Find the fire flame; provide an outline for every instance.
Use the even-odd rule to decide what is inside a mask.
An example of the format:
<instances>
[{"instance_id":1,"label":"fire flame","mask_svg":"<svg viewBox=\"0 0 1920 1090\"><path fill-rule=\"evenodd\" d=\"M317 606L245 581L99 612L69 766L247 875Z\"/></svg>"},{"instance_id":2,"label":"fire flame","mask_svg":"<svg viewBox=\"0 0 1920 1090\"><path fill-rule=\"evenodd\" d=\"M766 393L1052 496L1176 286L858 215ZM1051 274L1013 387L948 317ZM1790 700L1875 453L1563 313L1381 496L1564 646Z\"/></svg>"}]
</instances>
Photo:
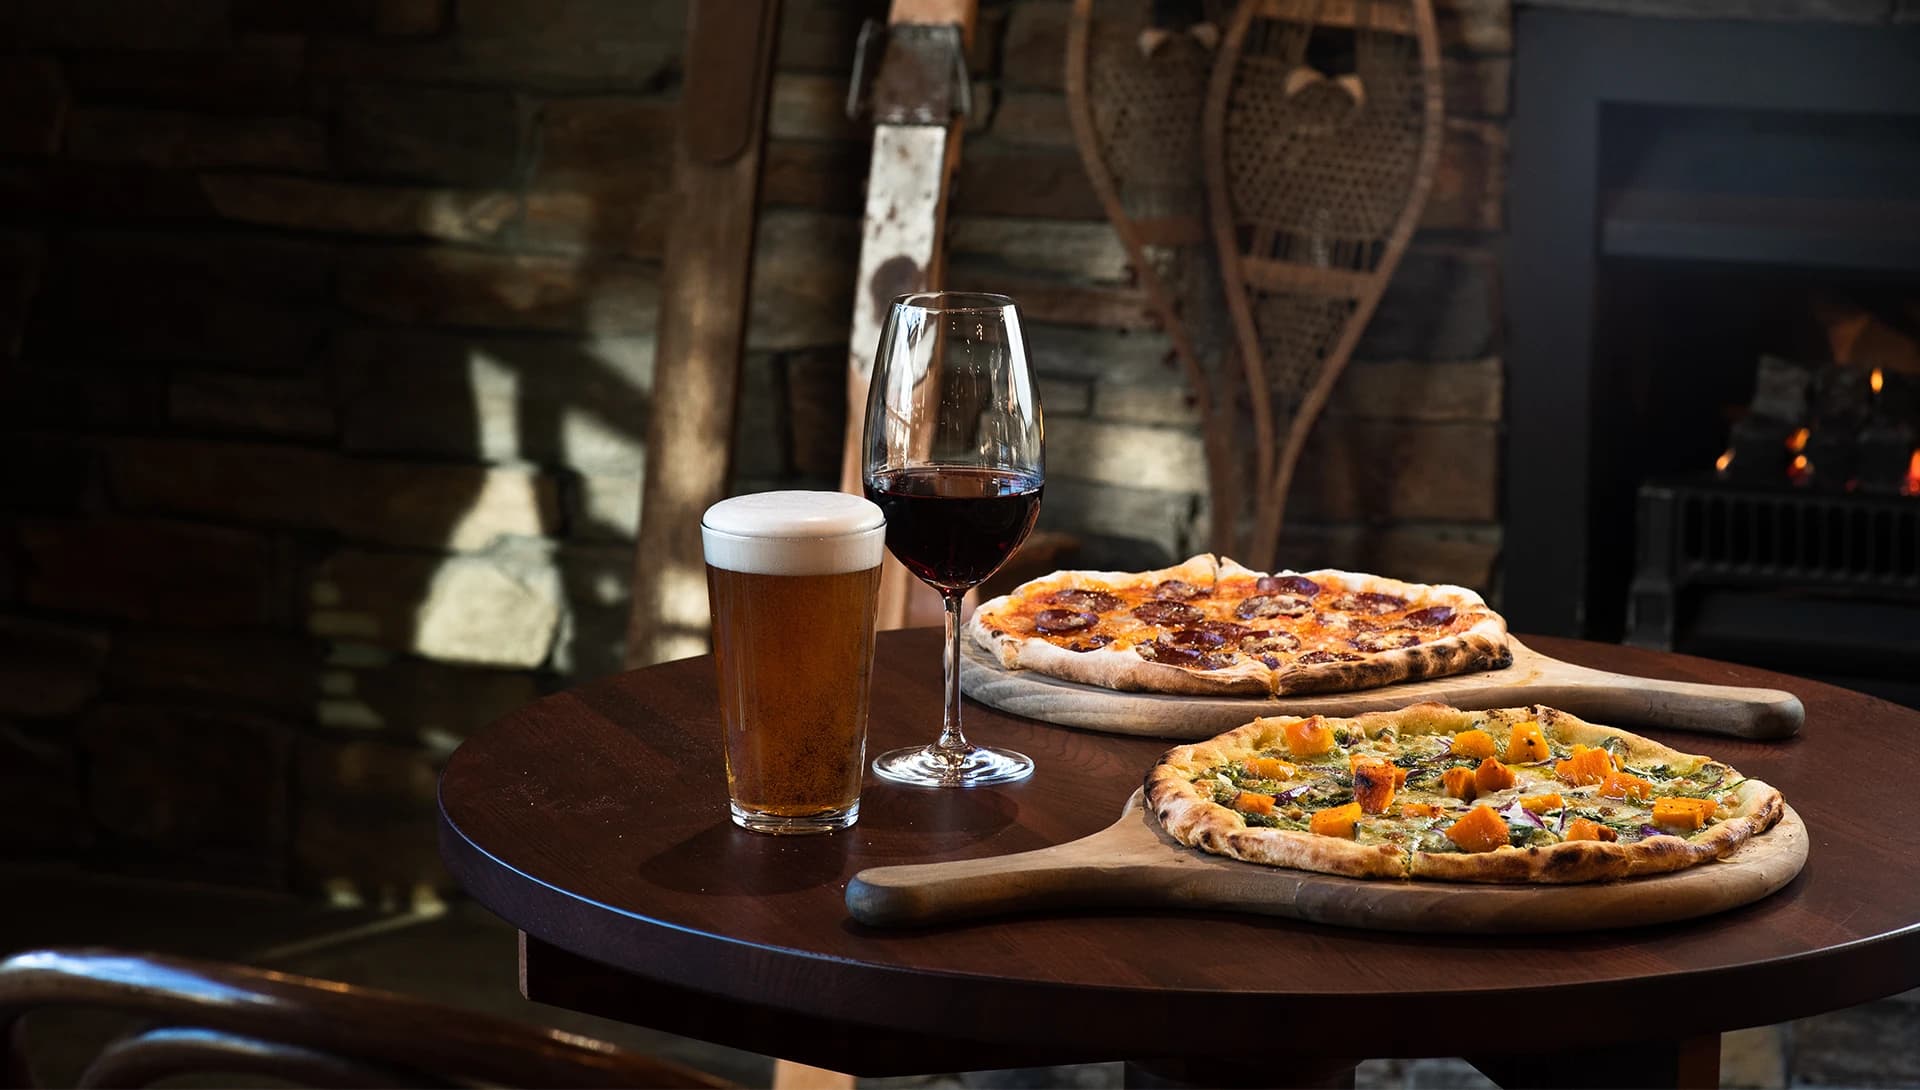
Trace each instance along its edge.
<instances>
[{"instance_id":1,"label":"fire flame","mask_svg":"<svg viewBox=\"0 0 1920 1090\"><path fill-rule=\"evenodd\" d=\"M1916 448L1911 454L1908 469L1902 490L1905 495L1920 495L1920 448Z\"/></svg>"},{"instance_id":2,"label":"fire flame","mask_svg":"<svg viewBox=\"0 0 1920 1090\"><path fill-rule=\"evenodd\" d=\"M1729 469L1734 457L1733 449L1729 449L1716 459L1715 463L1715 467L1718 472L1724 473ZM1920 452L1916 452L1916 456L1920 456Z\"/></svg>"},{"instance_id":3,"label":"fire flame","mask_svg":"<svg viewBox=\"0 0 1920 1090\"><path fill-rule=\"evenodd\" d=\"M1884 383L1884 375L1881 368L1876 368L1871 372L1870 379L1870 386L1873 393L1877 395L1882 391Z\"/></svg>"},{"instance_id":4,"label":"fire flame","mask_svg":"<svg viewBox=\"0 0 1920 1090\"><path fill-rule=\"evenodd\" d=\"M1810 438L1810 429L1805 426L1796 430L1788 439L1786 445L1788 450L1797 454L1805 450Z\"/></svg>"},{"instance_id":5,"label":"fire flame","mask_svg":"<svg viewBox=\"0 0 1920 1090\"><path fill-rule=\"evenodd\" d=\"M1807 455L1801 454L1794 458L1789 468L1789 477L1797 483L1810 475L1812 468Z\"/></svg>"}]
</instances>

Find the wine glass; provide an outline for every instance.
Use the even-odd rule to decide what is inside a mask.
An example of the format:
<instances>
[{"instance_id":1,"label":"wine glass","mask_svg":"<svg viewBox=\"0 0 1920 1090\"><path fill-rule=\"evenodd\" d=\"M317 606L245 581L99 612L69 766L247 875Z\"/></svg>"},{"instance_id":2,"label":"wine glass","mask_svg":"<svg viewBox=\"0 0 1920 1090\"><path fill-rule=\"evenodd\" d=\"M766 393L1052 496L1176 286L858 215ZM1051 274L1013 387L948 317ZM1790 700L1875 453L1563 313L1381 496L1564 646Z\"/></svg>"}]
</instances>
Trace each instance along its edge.
<instances>
[{"instance_id":1,"label":"wine glass","mask_svg":"<svg viewBox=\"0 0 1920 1090\"><path fill-rule=\"evenodd\" d=\"M960 610L964 593L993 574L1027 536L1038 514L1044 476L1042 420L1015 303L1004 295L932 292L896 298L881 334L866 408L864 493L886 513L886 546L907 569L942 595L945 612L945 697L942 729L934 744L885 752L873 761L874 772L892 781L925 786L964 787L1021 780L1032 774L1032 760L1016 751L971 745L961 731Z\"/></svg>"}]
</instances>

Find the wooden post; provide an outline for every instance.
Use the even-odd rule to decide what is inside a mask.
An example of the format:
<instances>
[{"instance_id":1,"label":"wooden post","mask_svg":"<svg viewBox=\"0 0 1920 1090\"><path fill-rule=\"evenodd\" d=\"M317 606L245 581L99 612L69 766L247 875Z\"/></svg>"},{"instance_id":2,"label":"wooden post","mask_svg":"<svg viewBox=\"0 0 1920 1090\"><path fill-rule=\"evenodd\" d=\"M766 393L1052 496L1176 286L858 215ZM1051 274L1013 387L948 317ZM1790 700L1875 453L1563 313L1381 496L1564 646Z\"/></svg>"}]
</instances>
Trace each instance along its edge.
<instances>
[{"instance_id":1,"label":"wooden post","mask_svg":"<svg viewBox=\"0 0 1920 1090\"><path fill-rule=\"evenodd\" d=\"M965 118L955 114L954 79L964 79L964 47L973 32L978 0L894 0L888 17L892 39L875 84L873 104L876 119L849 352L848 415L843 458L842 489L856 493L862 492L863 433L868 389L878 340L891 300L901 294L940 288L944 280L943 238L947 195L960 152ZM878 617L881 629L942 622L940 598L889 556L883 571ZM945 69L931 53L899 48L902 29L958 26L960 54L949 58Z\"/></svg>"},{"instance_id":2,"label":"wooden post","mask_svg":"<svg viewBox=\"0 0 1920 1090\"><path fill-rule=\"evenodd\" d=\"M647 454L625 658L629 668L703 652L706 648L707 602L699 520L706 508L727 495L745 328L765 118L778 22L779 0L695 0L690 12L674 171L675 212L666 239Z\"/></svg>"}]
</instances>

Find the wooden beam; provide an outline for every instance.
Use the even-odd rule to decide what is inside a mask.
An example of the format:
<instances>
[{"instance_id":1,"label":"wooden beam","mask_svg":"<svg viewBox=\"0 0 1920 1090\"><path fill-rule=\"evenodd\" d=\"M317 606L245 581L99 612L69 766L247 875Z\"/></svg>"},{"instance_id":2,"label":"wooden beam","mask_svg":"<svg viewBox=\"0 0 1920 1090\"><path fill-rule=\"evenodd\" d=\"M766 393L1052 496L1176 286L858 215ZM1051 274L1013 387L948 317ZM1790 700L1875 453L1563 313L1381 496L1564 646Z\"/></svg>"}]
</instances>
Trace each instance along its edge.
<instances>
[{"instance_id":1,"label":"wooden beam","mask_svg":"<svg viewBox=\"0 0 1920 1090\"><path fill-rule=\"evenodd\" d=\"M940 288L945 283L943 242L947 195L960 154L965 118L955 117L945 125L879 124L875 128L849 352L848 419L843 458L842 489L862 492L863 436L868 388L878 339L892 298L897 295ZM883 571L877 624L883 629L941 623L942 609L938 595L889 557ZM963 42L970 40L977 13L977 0L893 0L889 25L959 25Z\"/></svg>"},{"instance_id":2,"label":"wooden beam","mask_svg":"<svg viewBox=\"0 0 1920 1090\"><path fill-rule=\"evenodd\" d=\"M695 0L690 12L674 174L675 213L668 228L657 332L653 411L648 424L647 457L625 658L629 668L705 651L707 607L699 520L705 508L726 496L749 294L758 186L780 0Z\"/></svg>"}]
</instances>

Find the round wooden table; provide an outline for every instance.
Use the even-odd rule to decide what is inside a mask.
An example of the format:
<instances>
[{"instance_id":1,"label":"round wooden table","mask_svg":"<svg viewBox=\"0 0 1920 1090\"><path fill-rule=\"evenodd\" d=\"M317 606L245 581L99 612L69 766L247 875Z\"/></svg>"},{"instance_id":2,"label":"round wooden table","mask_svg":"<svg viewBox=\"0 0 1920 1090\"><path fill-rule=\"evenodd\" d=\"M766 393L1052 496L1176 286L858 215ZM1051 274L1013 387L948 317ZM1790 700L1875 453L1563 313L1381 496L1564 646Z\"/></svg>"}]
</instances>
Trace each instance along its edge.
<instances>
[{"instance_id":1,"label":"round wooden table","mask_svg":"<svg viewBox=\"0 0 1920 1090\"><path fill-rule=\"evenodd\" d=\"M1032 755L1038 772L1017 786L942 792L867 781L858 826L833 836L773 839L728 823L712 660L688 659L611 677L528 705L466 741L441 778L441 853L456 879L483 904L520 928L528 997L837 1070L876 1075L1126 1059L1192 1081L1336 1082L1357 1058L1466 1055L1499 1081L1551 1085L1676 1085L1711 1077L1720 1031L1783 1021L1920 986L1920 714L1839 688L1706 660L1575 641L1538 639L1541 652L1608 670L1681 680L1788 689L1804 700L1807 724L1797 738L1770 743L1648 729L1656 739L1709 752L1780 788L1811 831L1811 858L1791 885L1760 902L1706 919L1623 931L1501 937L1432 936L1360 931L1254 915L1128 911L1040 914L905 931L871 929L850 921L842 899L849 877L868 866L1001 855L1065 842L1107 827L1166 742L1048 726L967 703L968 735ZM881 635L876 657L870 751L931 740L940 716L939 635L922 629Z\"/></svg>"}]
</instances>

